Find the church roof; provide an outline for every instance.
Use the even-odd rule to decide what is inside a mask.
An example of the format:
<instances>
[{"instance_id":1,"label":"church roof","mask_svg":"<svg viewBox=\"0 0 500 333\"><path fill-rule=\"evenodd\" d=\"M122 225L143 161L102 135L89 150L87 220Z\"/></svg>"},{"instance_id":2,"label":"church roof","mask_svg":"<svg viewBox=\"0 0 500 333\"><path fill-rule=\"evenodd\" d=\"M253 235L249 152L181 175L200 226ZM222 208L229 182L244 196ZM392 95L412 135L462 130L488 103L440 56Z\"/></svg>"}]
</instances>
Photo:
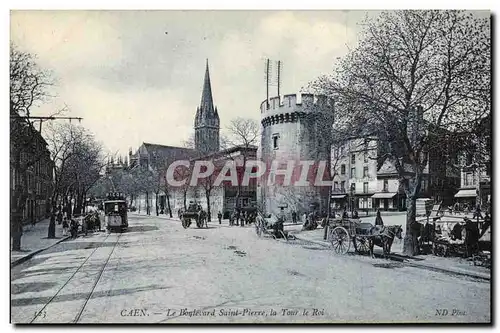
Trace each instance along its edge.
<instances>
[{"instance_id":1,"label":"church roof","mask_svg":"<svg viewBox=\"0 0 500 333\"><path fill-rule=\"evenodd\" d=\"M172 160L189 159L197 153L194 149L182 147L170 146L156 144L146 143L144 141L143 145L149 155L152 156L164 157Z\"/></svg>"}]
</instances>

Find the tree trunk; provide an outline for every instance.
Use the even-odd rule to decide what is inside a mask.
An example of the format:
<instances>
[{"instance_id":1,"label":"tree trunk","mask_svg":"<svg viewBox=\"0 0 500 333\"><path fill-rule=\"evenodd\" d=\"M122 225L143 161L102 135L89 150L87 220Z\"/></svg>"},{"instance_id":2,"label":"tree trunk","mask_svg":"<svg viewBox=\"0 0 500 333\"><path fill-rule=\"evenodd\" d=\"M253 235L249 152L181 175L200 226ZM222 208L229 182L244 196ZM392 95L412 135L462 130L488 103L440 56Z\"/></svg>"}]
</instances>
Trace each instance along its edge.
<instances>
[{"instance_id":1,"label":"tree trunk","mask_svg":"<svg viewBox=\"0 0 500 333\"><path fill-rule=\"evenodd\" d=\"M150 192L146 191L146 214L149 215L150 215L150 211L149 198L149 193Z\"/></svg>"},{"instance_id":2,"label":"tree trunk","mask_svg":"<svg viewBox=\"0 0 500 333\"><path fill-rule=\"evenodd\" d=\"M56 194L54 194L51 200L51 204L52 210L51 210L49 226L48 231L48 238L55 238L55 222L57 201L58 195Z\"/></svg>"},{"instance_id":3,"label":"tree trunk","mask_svg":"<svg viewBox=\"0 0 500 333\"><path fill-rule=\"evenodd\" d=\"M22 221L22 217L21 213L18 212L20 211L13 211L11 214L11 221L12 225L11 228L12 242L12 251L20 251L21 249L21 240L23 232Z\"/></svg>"},{"instance_id":4,"label":"tree trunk","mask_svg":"<svg viewBox=\"0 0 500 333\"><path fill-rule=\"evenodd\" d=\"M172 218L173 217L171 207L170 201L170 197L168 193L169 192L166 192L166 196L167 206L170 218Z\"/></svg>"},{"instance_id":5,"label":"tree trunk","mask_svg":"<svg viewBox=\"0 0 500 333\"><path fill-rule=\"evenodd\" d=\"M183 201L184 209L186 212L187 208L187 188L183 193Z\"/></svg>"},{"instance_id":6,"label":"tree trunk","mask_svg":"<svg viewBox=\"0 0 500 333\"><path fill-rule=\"evenodd\" d=\"M330 186L328 194L329 195L328 199L327 216L326 224L324 228L324 234L323 236L324 240L327 240L327 236L329 224L331 201L332 191L331 186Z\"/></svg>"},{"instance_id":7,"label":"tree trunk","mask_svg":"<svg viewBox=\"0 0 500 333\"><path fill-rule=\"evenodd\" d=\"M412 256L416 255L418 252L418 244L416 230L416 198L417 200L416 194L407 198L406 228L406 234L404 239L404 243L403 252L405 255Z\"/></svg>"},{"instance_id":8,"label":"tree trunk","mask_svg":"<svg viewBox=\"0 0 500 333\"><path fill-rule=\"evenodd\" d=\"M156 216L159 216L159 212L158 197L158 192L155 192L155 202Z\"/></svg>"},{"instance_id":9,"label":"tree trunk","mask_svg":"<svg viewBox=\"0 0 500 333\"><path fill-rule=\"evenodd\" d=\"M211 215L210 198L210 191L206 191L207 208L207 221L210 222L211 222Z\"/></svg>"},{"instance_id":10,"label":"tree trunk","mask_svg":"<svg viewBox=\"0 0 500 333\"><path fill-rule=\"evenodd\" d=\"M22 198L22 191L20 188L15 190L14 195L12 199L12 204L13 206L11 212L11 225L12 247L12 251L21 251L21 240L23 232L22 219L22 202L21 204Z\"/></svg>"}]
</instances>

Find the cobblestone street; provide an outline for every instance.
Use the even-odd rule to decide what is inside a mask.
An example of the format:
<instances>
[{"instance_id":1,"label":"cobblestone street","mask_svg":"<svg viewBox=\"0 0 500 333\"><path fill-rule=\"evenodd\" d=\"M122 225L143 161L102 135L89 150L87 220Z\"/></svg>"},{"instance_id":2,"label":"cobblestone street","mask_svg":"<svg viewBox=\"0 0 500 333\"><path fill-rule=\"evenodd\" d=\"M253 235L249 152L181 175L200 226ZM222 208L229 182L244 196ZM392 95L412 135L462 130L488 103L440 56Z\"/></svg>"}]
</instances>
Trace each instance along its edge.
<instances>
[{"instance_id":1,"label":"cobblestone street","mask_svg":"<svg viewBox=\"0 0 500 333\"><path fill-rule=\"evenodd\" d=\"M287 242L257 237L252 227L231 227L210 223L208 229L198 229L193 226L184 230L179 221L161 218L131 215L129 231L122 234L99 233L60 243L11 269L11 314L13 323L133 323L220 322L490 322L490 281L460 277L413 267L407 267L400 263L354 255L337 256L327 248L300 240Z\"/></svg>"}]
</instances>

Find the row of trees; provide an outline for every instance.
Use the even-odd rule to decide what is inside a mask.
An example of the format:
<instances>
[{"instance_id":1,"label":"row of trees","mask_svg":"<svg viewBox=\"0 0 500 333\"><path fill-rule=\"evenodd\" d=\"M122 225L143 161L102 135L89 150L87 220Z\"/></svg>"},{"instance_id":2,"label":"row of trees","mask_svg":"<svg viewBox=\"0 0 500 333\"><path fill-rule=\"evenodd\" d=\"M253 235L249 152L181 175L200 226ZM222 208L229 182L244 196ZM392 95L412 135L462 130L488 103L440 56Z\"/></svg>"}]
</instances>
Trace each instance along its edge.
<instances>
[{"instance_id":1,"label":"row of trees","mask_svg":"<svg viewBox=\"0 0 500 333\"><path fill-rule=\"evenodd\" d=\"M35 129L35 122L42 119L32 117L32 110L53 98L52 89L56 81L51 73L38 65L35 58L32 54L22 51L15 45L11 45L10 54L10 168L15 178L14 185L11 192L11 226L12 250L20 250L23 230L23 216L29 196L28 172L35 172L40 177L44 176L53 181L50 188L44 189L48 194L50 221L48 232L48 238L55 238L55 216L58 205L63 205L68 214L77 213L82 213L86 196L91 186L99 179L105 158L102 147L87 130L72 123L49 123L41 136L42 125ZM46 117L52 121L54 117L65 112L68 108L63 108ZM34 168L41 164L48 169L42 172Z\"/></svg>"},{"instance_id":2,"label":"row of trees","mask_svg":"<svg viewBox=\"0 0 500 333\"><path fill-rule=\"evenodd\" d=\"M48 127L46 138L54 165L54 185L51 200L51 211L48 235L49 239L55 237L55 216L59 206L66 212L68 216L84 214L86 200L89 196L89 191L100 178L105 164L106 157L103 151L102 145L96 141L92 134L82 127L69 123L62 124L50 124Z\"/></svg>"},{"instance_id":3,"label":"row of trees","mask_svg":"<svg viewBox=\"0 0 500 333\"><path fill-rule=\"evenodd\" d=\"M377 140L383 149L379 153L379 160L390 160L396 169L408 200L407 205L406 235L404 241L404 253L414 255L417 251L416 232L416 200L419 194L423 172L428 164L429 151L435 146L453 147L459 150L465 143L463 138L469 136L481 141L476 130L491 113L491 55L490 20L462 11L406 10L385 12L375 19L367 19L364 23L358 45L340 59L333 74L321 77L309 85L315 92L328 95L335 100L335 138L340 141L356 136L364 137L368 134ZM481 153L475 153L476 163L481 164Z\"/></svg>"}]
</instances>

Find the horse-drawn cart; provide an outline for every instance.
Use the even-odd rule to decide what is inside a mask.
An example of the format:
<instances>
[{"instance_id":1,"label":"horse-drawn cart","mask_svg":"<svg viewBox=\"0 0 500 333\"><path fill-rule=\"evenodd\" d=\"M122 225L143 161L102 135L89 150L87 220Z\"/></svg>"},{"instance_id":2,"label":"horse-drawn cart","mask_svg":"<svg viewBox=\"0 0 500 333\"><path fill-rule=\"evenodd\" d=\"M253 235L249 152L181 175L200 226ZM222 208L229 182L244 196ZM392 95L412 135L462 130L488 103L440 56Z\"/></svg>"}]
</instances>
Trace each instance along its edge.
<instances>
[{"instance_id":1,"label":"horse-drawn cart","mask_svg":"<svg viewBox=\"0 0 500 333\"><path fill-rule=\"evenodd\" d=\"M191 224L191 219L194 219L198 228L202 228L204 225L208 227L206 222L207 218L205 211L203 211L200 205L195 203L190 203L187 210L180 213L180 217L182 224L182 225L185 229L189 227Z\"/></svg>"},{"instance_id":2,"label":"horse-drawn cart","mask_svg":"<svg viewBox=\"0 0 500 333\"><path fill-rule=\"evenodd\" d=\"M286 241L290 240L294 240L297 238L284 230L283 220L279 218L268 216L264 214L257 210L256 212L255 225L256 234L260 237L264 237L268 236L274 239L282 239Z\"/></svg>"},{"instance_id":3,"label":"horse-drawn cart","mask_svg":"<svg viewBox=\"0 0 500 333\"><path fill-rule=\"evenodd\" d=\"M373 245L377 245L383 247L384 255L389 255L394 237L402 238L401 234L402 230L401 226L375 226L370 223L363 223L358 219L341 219L337 218L329 220L328 227L330 230L328 233L328 239L332 245L333 251L339 254L346 254L349 250L352 242L355 250L358 254L366 254L371 253L373 256Z\"/></svg>"}]
</instances>

